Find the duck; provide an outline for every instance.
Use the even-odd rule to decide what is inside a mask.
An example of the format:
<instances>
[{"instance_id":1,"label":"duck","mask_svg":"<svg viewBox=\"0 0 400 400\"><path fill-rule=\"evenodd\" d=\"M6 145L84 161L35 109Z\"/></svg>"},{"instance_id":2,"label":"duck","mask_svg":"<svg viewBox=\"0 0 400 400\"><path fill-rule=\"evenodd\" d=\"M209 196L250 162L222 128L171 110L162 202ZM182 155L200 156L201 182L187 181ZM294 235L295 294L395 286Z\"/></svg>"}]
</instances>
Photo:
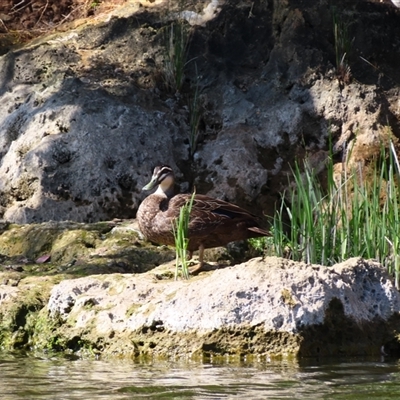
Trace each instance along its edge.
<instances>
[{"instance_id":1,"label":"duck","mask_svg":"<svg viewBox=\"0 0 400 400\"><path fill-rule=\"evenodd\" d=\"M190 271L193 275L204 269L204 249L224 246L231 242L257 237L268 236L269 232L265 230L260 226L258 217L238 206L222 200L196 193L194 196L188 224L188 247L189 259L191 259L194 251L199 251L199 262L197 267ZM155 166L150 182L143 187L142 191L150 191L157 187L156 191L145 198L139 206L136 217L138 222L140 231L147 240L156 244L174 246L175 242L172 227L179 216L181 207L188 203L193 195L189 194L174 194L175 176L172 168L167 165Z\"/></svg>"}]
</instances>

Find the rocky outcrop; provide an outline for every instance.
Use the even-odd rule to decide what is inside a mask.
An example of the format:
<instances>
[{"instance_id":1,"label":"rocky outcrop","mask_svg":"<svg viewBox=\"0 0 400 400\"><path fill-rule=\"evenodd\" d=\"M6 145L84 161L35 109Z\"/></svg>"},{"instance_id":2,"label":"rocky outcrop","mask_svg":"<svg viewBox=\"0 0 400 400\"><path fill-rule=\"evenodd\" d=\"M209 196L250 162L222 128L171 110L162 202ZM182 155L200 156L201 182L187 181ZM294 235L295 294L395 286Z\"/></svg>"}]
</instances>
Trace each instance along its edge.
<instances>
[{"instance_id":1,"label":"rocky outcrop","mask_svg":"<svg viewBox=\"0 0 400 400\"><path fill-rule=\"evenodd\" d=\"M382 266L374 262L360 259L352 259L329 268L315 265L307 265L273 257L253 259L243 264L204 273L187 281L173 280L173 264L165 264L145 274L103 274L59 281L56 277L38 278L24 278L15 285L0 285L1 300L3 345L13 348L31 348L126 357L151 356L169 357L240 356L247 355L266 356L369 355L383 352L394 355L399 351L398 335L400 324L397 315L400 309L400 296Z\"/></svg>"},{"instance_id":2,"label":"rocky outcrop","mask_svg":"<svg viewBox=\"0 0 400 400\"><path fill-rule=\"evenodd\" d=\"M235 247L230 253L225 249L206 250L205 257L209 270L187 280L175 279L175 251L164 246L158 247L145 242L137 230L136 221L110 221L90 224L68 222L31 225L1 225L0 241L0 342L4 350L27 349L51 351L74 352L84 355L121 356L188 356L192 357L242 355L268 356L287 355L297 356L378 354L382 348L389 355L400 355L399 335L400 329L400 297L385 269L377 262L355 259L330 267L308 265L274 257L254 258L241 264Z\"/></svg>"},{"instance_id":3,"label":"rocky outcrop","mask_svg":"<svg viewBox=\"0 0 400 400\"><path fill-rule=\"evenodd\" d=\"M140 190L149 177L155 163L169 163L176 171L183 191L194 185L199 193L220 197L265 214L272 214L276 199L287 183L287 175L295 159L309 155L321 169L331 135L340 159L342 150L354 144L350 153L357 161L366 159L377 149L382 131L386 129L398 136L400 131L398 105L399 84L397 70L399 63L400 45L397 33L400 11L390 4L368 1L338 1L336 9L327 2L272 1L187 2L187 9L167 8L162 1L151 2L143 0L125 5L91 21L76 22L69 30L41 38L0 56L0 177L0 216L12 222L27 223L55 220L71 220L85 222L134 217L143 195ZM180 16L186 18L191 25L182 87L177 91L164 82L171 24ZM352 73L343 82L337 74L335 47L332 14L342 23L341 38L351 44L344 58ZM42 24L50 17L50 6L40 15ZM5 26L12 20L4 17ZM199 128L191 138L194 126ZM192 103L197 92L197 104Z\"/></svg>"},{"instance_id":4,"label":"rocky outcrop","mask_svg":"<svg viewBox=\"0 0 400 400\"><path fill-rule=\"evenodd\" d=\"M86 222L134 217L154 163L168 163L175 169L182 191L196 187L197 192L223 198L262 214L272 214L276 200L287 184L291 163L306 156L318 171L323 169L330 136L340 166L354 162L361 167L379 150L383 139L391 136L397 147L400 130L398 66L400 62L399 10L386 2L340 0L333 8L328 1L306 2L297 0L193 2L184 10L166 8L163 0L132 2L98 18L12 49L0 57L0 217L7 221L31 224L19 227L4 223L1 228L0 338L3 348L30 348L130 355L207 355L212 354L301 355L398 353L399 297L385 271L377 263L355 259L330 268L300 264L274 258L257 259L183 281L173 282L171 264L153 268L175 257L170 248L149 251L134 228L115 221L86 226ZM168 60L177 26L190 28L184 47L183 79L178 88L167 80ZM333 27L333 16L340 25L339 34L348 47L338 49ZM48 220L73 222L33 224Z\"/></svg>"},{"instance_id":5,"label":"rocky outcrop","mask_svg":"<svg viewBox=\"0 0 400 400\"><path fill-rule=\"evenodd\" d=\"M52 289L47 308L50 316L59 318L69 326L68 339L76 335L91 342L101 343L103 352L116 351L115 344L121 334L130 340L131 344L126 343L121 351L140 355L189 355L207 353L224 354L291 355L330 355L335 354L358 355L379 353L383 345L389 341L391 333L383 328L394 314L400 310L400 296L380 264L359 259L353 259L330 268L293 262L273 257L264 259L257 258L240 265L219 270L185 281L158 280L154 272L142 277L129 275L121 276L94 276L87 278L64 281ZM325 335L309 333L318 330L327 330Z\"/></svg>"}]
</instances>

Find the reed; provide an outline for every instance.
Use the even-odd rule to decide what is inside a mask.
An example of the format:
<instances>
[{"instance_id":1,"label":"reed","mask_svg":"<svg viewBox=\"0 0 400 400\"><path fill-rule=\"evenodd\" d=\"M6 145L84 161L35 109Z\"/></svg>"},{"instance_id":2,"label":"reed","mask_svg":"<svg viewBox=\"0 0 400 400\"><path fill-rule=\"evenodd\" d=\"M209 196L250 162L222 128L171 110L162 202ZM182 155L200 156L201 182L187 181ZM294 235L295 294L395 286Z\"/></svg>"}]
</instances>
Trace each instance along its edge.
<instances>
[{"instance_id":1,"label":"reed","mask_svg":"<svg viewBox=\"0 0 400 400\"><path fill-rule=\"evenodd\" d=\"M195 195L194 191L190 199L185 205L181 207L179 217L175 221L175 222L172 226L174 236L176 252L176 259L175 280L177 280L179 273L180 268L181 270L181 276L185 279L189 279L188 258L187 260L188 252L189 239L188 234L188 229L191 211Z\"/></svg>"},{"instance_id":2,"label":"reed","mask_svg":"<svg viewBox=\"0 0 400 400\"><path fill-rule=\"evenodd\" d=\"M353 51L353 47L354 37L352 40L350 37L350 29L349 31L350 23L346 19L337 12L336 8L334 8L332 13L333 17L333 27L334 39L335 53L336 69L336 73L338 77L342 82L347 84L350 83L351 77L351 70L349 60L352 55Z\"/></svg>"},{"instance_id":3,"label":"reed","mask_svg":"<svg viewBox=\"0 0 400 400\"><path fill-rule=\"evenodd\" d=\"M189 126L190 128L188 136L189 144L189 155L192 159L197 147L199 132L199 126L201 115L199 77L197 68L197 64L195 64L196 81L195 82L192 96L190 97L188 102L189 106Z\"/></svg>"},{"instance_id":4,"label":"reed","mask_svg":"<svg viewBox=\"0 0 400 400\"><path fill-rule=\"evenodd\" d=\"M296 162L293 172L294 186L284 194L272 220L272 233L275 255L288 257L294 260L329 266L352 257L360 257L377 260L387 267L389 272L395 276L396 288L400 287L400 196L399 189L400 167L394 144L391 140L386 148L382 144L379 156L372 164L372 168L367 173L359 166L351 168L345 164L339 177L334 178L332 157L329 157L326 183L322 185L312 168L305 161L302 170ZM284 215L289 217L289 226L284 226Z\"/></svg>"},{"instance_id":5,"label":"reed","mask_svg":"<svg viewBox=\"0 0 400 400\"><path fill-rule=\"evenodd\" d=\"M184 70L187 63L188 47L190 36L190 29L184 21L178 20L180 21L171 22L165 29L164 44L164 53L163 74L165 86L172 92L180 91L184 80Z\"/></svg>"}]
</instances>

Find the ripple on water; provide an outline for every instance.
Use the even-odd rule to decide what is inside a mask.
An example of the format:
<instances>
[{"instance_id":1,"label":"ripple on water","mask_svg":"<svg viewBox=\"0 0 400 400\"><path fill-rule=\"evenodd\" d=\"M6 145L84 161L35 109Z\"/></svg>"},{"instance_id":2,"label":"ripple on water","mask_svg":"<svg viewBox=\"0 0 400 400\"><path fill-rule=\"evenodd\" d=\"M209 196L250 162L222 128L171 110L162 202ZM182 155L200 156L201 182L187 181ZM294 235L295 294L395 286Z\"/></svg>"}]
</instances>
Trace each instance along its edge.
<instances>
[{"instance_id":1,"label":"ripple on water","mask_svg":"<svg viewBox=\"0 0 400 400\"><path fill-rule=\"evenodd\" d=\"M137 363L124 361L77 360L0 355L0 389L1 399L9 400L20 399L121 399L249 399L341 399L352 400L369 398L378 399L399 398L400 388L400 363L394 360L386 361L358 361L336 362L329 360L314 362L294 362L282 361L227 364L216 364L192 362L169 362Z\"/></svg>"}]
</instances>

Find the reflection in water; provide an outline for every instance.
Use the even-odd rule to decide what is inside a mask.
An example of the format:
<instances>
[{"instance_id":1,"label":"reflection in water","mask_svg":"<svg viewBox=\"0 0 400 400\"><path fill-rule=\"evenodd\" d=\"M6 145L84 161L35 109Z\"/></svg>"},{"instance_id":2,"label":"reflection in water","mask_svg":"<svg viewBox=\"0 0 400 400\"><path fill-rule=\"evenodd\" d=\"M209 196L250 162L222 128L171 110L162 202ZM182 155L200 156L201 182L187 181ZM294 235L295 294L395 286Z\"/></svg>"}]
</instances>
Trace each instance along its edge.
<instances>
[{"instance_id":1,"label":"reflection in water","mask_svg":"<svg viewBox=\"0 0 400 400\"><path fill-rule=\"evenodd\" d=\"M192 362L159 362L142 364L124 361L73 360L0 355L0 398L5 400L24 399L139 399L249 399L364 399L368 397L378 399L398 398L400 391L400 364L396 361L386 362L378 361L362 361L342 362L326 360L312 363L280 361L234 364L204 364Z\"/></svg>"}]
</instances>

